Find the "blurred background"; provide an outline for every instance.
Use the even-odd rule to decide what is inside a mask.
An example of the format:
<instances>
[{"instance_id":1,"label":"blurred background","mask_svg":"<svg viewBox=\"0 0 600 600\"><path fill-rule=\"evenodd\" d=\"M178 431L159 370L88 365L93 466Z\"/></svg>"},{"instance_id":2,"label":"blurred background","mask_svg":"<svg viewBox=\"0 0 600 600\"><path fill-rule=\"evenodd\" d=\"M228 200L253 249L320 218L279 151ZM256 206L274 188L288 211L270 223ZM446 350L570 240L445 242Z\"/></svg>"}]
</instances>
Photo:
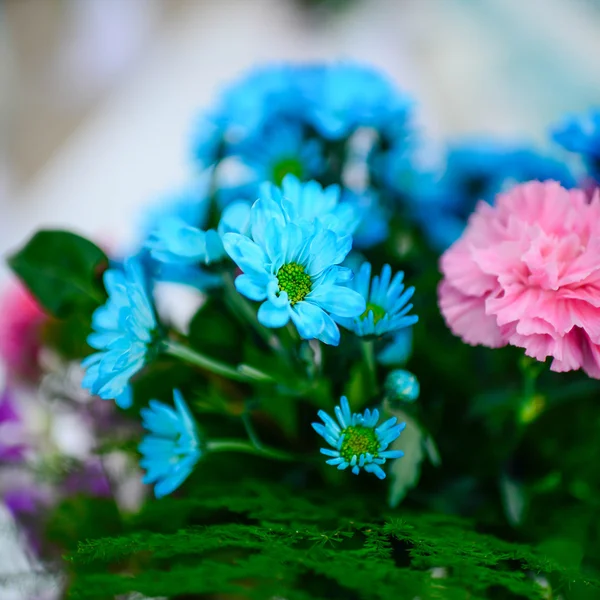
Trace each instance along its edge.
<instances>
[{"instance_id":1,"label":"blurred background","mask_svg":"<svg viewBox=\"0 0 600 600\"><path fill-rule=\"evenodd\" d=\"M184 179L188 164L186 143L195 114L210 103L218 88L255 63L285 59L355 58L381 67L416 99L423 133L434 140L484 132L545 144L547 127L565 112L582 110L600 99L600 0L280 0L0 0L0 253L5 254L41 225L68 226L111 243L121 243L130 234L139 206Z\"/></svg>"}]
</instances>

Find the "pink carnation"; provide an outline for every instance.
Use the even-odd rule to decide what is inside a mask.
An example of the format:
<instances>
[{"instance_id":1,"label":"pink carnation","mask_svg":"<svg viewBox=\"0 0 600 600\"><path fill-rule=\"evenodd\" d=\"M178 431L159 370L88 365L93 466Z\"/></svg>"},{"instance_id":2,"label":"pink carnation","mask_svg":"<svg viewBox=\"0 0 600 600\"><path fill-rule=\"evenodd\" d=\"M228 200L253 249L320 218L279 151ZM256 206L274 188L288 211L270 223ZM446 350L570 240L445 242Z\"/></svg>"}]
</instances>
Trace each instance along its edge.
<instances>
[{"instance_id":1,"label":"pink carnation","mask_svg":"<svg viewBox=\"0 0 600 600\"><path fill-rule=\"evenodd\" d=\"M9 374L26 379L34 379L39 371L38 356L41 345L41 326L48 319L35 300L22 284L17 282L9 284L3 292L0 298L0 357L9 369Z\"/></svg>"},{"instance_id":2,"label":"pink carnation","mask_svg":"<svg viewBox=\"0 0 600 600\"><path fill-rule=\"evenodd\" d=\"M552 356L551 370L561 372L582 368L591 377L600 379L600 192L596 191L592 199L580 190L566 190L555 182L529 182L497 197L495 207L480 201L460 239L442 256L440 265L444 278L439 287L439 306L449 328L467 343L495 348L509 344L524 348L527 355L541 361Z\"/></svg>"}]
</instances>

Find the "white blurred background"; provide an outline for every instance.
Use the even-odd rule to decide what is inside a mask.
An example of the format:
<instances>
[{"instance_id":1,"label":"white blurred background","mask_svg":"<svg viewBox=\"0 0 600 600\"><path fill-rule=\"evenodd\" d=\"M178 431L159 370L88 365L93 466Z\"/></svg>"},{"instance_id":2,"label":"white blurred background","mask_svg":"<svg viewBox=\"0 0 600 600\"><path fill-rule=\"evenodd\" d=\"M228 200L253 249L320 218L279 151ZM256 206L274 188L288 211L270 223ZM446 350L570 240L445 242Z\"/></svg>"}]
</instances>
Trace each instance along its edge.
<instances>
[{"instance_id":1,"label":"white blurred background","mask_svg":"<svg viewBox=\"0 0 600 600\"><path fill-rule=\"evenodd\" d=\"M488 132L544 143L546 128L566 111L578 111L600 101L600 0L333 0L331 10L307 0L0 0L0 253L4 254L41 226L66 226L118 245L130 235L139 207L186 177L188 128L198 110L209 104L219 87L255 63L277 59L316 59L355 58L378 65L418 100L418 109L428 135L441 138L475 132Z\"/></svg>"}]
</instances>

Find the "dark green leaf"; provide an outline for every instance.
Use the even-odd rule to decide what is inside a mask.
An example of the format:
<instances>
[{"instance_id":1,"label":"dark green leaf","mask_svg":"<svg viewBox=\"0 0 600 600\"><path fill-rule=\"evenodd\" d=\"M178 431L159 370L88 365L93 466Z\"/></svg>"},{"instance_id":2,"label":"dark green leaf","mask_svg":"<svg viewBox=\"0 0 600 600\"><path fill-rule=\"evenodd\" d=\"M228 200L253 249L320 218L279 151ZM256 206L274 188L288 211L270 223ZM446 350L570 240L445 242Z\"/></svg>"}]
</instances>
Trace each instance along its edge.
<instances>
[{"instance_id":1,"label":"dark green leaf","mask_svg":"<svg viewBox=\"0 0 600 600\"><path fill-rule=\"evenodd\" d=\"M8 259L9 265L47 312L56 317L65 317L74 312L90 312L105 301L106 296L100 276L109 263L103 251L91 242L71 232L55 230L37 232L26 245Z\"/></svg>"}]
</instances>

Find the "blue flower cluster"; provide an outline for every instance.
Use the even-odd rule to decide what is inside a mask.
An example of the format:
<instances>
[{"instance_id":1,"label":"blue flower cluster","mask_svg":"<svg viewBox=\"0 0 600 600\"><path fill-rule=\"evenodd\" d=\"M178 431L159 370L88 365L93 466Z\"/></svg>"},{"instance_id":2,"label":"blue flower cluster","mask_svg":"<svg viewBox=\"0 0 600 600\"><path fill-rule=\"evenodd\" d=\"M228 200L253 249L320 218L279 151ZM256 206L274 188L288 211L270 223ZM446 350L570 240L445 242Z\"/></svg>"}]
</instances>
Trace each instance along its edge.
<instances>
[{"instance_id":1,"label":"blue flower cluster","mask_svg":"<svg viewBox=\"0 0 600 600\"><path fill-rule=\"evenodd\" d=\"M381 467L388 459L401 458L405 454L400 450L387 450L388 446L398 438L405 427L405 423L397 423L397 418L393 417L378 426L379 416L379 411L366 409L363 413L351 413L347 398L342 395L340 405L335 408L337 422L325 412L321 410L318 414L324 424L312 423L314 430L334 449L322 448L321 453L330 457L326 462L342 470L352 466L352 472L357 475L363 468L366 472L375 474L379 479L383 479L387 476Z\"/></svg>"},{"instance_id":2,"label":"blue flower cluster","mask_svg":"<svg viewBox=\"0 0 600 600\"><path fill-rule=\"evenodd\" d=\"M228 302L235 303L252 323L273 329L294 327L300 338L335 346L341 344L340 326L348 331L348 339L385 339L387 345L383 353L391 363L404 362L410 351L410 337L403 334L417 321L409 303L415 289L404 287L404 275L387 265L372 278L371 264L352 249L368 249L387 240L391 207L382 200L386 191L372 186L373 168L389 147L400 148L407 133L410 103L374 70L352 64L272 67L257 71L225 93L218 108L203 118L194 140L195 158L207 170L147 214L142 229L142 240L134 255L103 275L109 300L94 313L89 344L98 351L83 362L85 387L102 398L113 399L124 409L133 405L132 380L159 352L167 352L200 368L235 381L275 381L269 375L247 365L232 366L200 354L179 341L159 321L152 298L153 282L168 281L194 286L221 299L214 288L225 284ZM174 391L174 409L154 399L141 413L144 426L149 432L139 446L146 483L153 484L158 498L172 492L181 485L204 454L229 447L225 442L201 440L195 420L179 391ZM364 469L382 478L384 460L401 456L401 451L386 450L403 428L392 419L377 427L378 411L351 415L346 400L342 398L339 427L320 412L327 429L314 425L336 449L328 452L337 468ZM235 276L235 291L229 284ZM260 303L256 309L249 301Z\"/></svg>"}]
</instances>

